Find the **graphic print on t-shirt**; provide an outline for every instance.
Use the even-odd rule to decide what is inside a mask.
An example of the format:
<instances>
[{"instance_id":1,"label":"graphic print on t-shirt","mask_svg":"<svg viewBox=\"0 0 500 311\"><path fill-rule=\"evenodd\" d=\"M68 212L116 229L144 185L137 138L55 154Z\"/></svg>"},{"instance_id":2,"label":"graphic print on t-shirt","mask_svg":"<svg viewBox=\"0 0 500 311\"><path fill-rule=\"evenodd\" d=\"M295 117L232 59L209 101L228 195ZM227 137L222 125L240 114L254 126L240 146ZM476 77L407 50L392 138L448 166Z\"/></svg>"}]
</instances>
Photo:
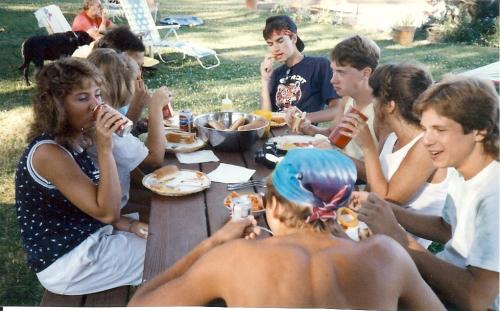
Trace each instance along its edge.
<instances>
[{"instance_id":1,"label":"graphic print on t-shirt","mask_svg":"<svg viewBox=\"0 0 500 311\"><path fill-rule=\"evenodd\" d=\"M288 69L286 77L280 79L276 94L276 105L281 108L287 108L294 105L299 101L302 95L301 84L308 82L302 76L298 75L289 75L289 71Z\"/></svg>"}]
</instances>

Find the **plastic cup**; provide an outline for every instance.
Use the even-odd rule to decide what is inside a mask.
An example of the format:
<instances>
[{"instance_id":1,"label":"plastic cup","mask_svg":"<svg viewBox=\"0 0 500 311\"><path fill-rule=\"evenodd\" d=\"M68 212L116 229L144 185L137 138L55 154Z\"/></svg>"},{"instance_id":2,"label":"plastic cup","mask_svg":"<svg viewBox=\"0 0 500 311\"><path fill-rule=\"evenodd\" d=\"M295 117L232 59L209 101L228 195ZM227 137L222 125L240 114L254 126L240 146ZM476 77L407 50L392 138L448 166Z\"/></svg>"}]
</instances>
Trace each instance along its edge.
<instances>
[{"instance_id":1,"label":"plastic cup","mask_svg":"<svg viewBox=\"0 0 500 311\"><path fill-rule=\"evenodd\" d=\"M338 147L338 148L343 149L345 148L347 144L351 141L352 137L348 136L345 135L341 133L342 131L347 132L351 132L350 130L345 128L341 126L337 126L331 133L329 137L330 142ZM354 113L361 117L361 118L365 123L368 119L369 118L360 111L353 107L352 107L346 112L349 113Z\"/></svg>"},{"instance_id":2,"label":"plastic cup","mask_svg":"<svg viewBox=\"0 0 500 311\"><path fill-rule=\"evenodd\" d=\"M257 110L252 113L254 114L262 117L268 121L269 121L269 125L267 126L265 130L264 137L266 137L269 135L270 127L272 116L272 112L267 110Z\"/></svg>"}]
</instances>

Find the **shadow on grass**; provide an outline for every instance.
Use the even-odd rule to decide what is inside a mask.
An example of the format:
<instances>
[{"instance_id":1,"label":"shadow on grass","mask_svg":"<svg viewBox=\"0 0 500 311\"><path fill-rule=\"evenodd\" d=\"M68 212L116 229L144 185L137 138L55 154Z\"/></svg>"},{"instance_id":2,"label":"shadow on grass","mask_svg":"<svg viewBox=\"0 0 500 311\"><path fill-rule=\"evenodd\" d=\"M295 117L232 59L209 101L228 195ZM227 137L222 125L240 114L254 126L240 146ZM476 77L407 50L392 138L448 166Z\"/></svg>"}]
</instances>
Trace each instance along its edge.
<instances>
[{"instance_id":1,"label":"shadow on grass","mask_svg":"<svg viewBox=\"0 0 500 311\"><path fill-rule=\"evenodd\" d=\"M11 204L0 203L0 229L2 232L0 235L0 261L2 264L0 267L0 305L5 306L37 306L39 303L43 294L43 288L38 281L34 273L29 270L26 264L25 253L22 249L20 244L19 231L16 219L15 206Z\"/></svg>"}]
</instances>

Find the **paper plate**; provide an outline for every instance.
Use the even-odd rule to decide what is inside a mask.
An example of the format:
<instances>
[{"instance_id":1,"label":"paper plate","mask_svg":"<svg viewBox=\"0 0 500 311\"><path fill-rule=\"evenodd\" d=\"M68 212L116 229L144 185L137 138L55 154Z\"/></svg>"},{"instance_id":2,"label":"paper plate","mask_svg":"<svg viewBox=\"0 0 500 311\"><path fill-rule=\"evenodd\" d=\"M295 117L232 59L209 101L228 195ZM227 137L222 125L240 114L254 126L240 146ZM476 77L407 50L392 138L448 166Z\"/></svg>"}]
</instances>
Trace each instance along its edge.
<instances>
[{"instance_id":1,"label":"paper plate","mask_svg":"<svg viewBox=\"0 0 500 311\"><path fill-rule=\"evenodd\" d=\"M235 191L232 192L232 193L225 197L223 204L227 209L231 211L232 200L237 197L240 198L249 198L250 201L253 202L252 198L256 198L255 199L253 199L258 201L258 203L253 203L256 204L252 206L252 213L255 214L261 213L265 211L265 210L262 204L262 199L261 197L259 201L259 194L255 193L250 193L240 194ZM256 209L256 206L260 207L258 208L260 209Z\"/></svg>"},{"instance_id":2,"label":"paper plate","mask_svg":"<svg viewBox=\"0 0 500 311\"><path fill-rule=\"evenodd\" d=\"M144 62L142 66L142 67L146 67L146 68L155 66L155 65L159 64L159 60L149 57L145 56L144 58Z\"/></svg>"},{"instance_id":3,"label":"paper plate","mask_svg":"<svg viewBox=\"0 0 500 311\"><path fill-rule=\"evenodd\" d=\"M280 122L276 122L271 119L270 124L270 126L274 128L275 127L281 127L287 124L286 121ZM286 114L282 112L273 112L272 115L273 119L275 117L280 117L285 118L285 116Z\"/></svg>"},{"instance_id":4,"label":"paper plate","mask_svg":"<svg viewBox=\"0 0 500 311\"><path fill-rule=\"evenodd\" d=\"M205 144L205 142L198 137L196 137L194 142L190 144L178 143L168 142L166 139L166 143L165 147L167 152L176 153L186 153L193 152L202 148ZM165 135L167 132L169 131L165 131Z\"/></svg>"},{"instance_id":5,"label":"paper plate","mask_svg":"<svg viewBox=\"0 0 500 311\"><path fill-rule=\"evenodd\" d=\"M199 171L187 170L179 170L174 176L174 177L167 180L159 181L154 173L144 176L142 182L145 187L158 194L166 196L181 196L202 191L210 187L211 182L207 175Z\"/></svg>"},{"instance_id":6,"label":"paper plate","mask_svg":"<svg viewBox=\"0 0 500 311\"><path fill-rule=\"evenodd\" d=\"M301 148L314 148L313 143L318 141L328 139L322 135L317 135L313 137L306 135L289 135L287 136L283 136L273 137L268 140L269 143L276 143L276 146L278 149L287 151L292 149Z\"/></svg>"}]
</instances>

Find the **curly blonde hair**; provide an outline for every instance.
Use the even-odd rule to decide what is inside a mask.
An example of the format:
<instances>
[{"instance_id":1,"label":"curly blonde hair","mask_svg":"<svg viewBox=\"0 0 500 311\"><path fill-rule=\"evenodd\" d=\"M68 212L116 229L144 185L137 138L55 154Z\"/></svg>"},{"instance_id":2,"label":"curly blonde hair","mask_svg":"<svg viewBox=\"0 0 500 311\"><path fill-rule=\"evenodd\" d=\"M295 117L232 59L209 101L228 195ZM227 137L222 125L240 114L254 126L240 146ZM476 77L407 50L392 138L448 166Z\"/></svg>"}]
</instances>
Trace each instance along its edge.
<instances>
[{"instance_id":1,"label":"curly blonde hair","mask_svg":"<svg viewBox=\"0 0 500 311\"><path fill-rule=\"evenodd\" d=\"M102 79L98 69L92 64L84 60L76 58L64 58L46 66L37 74L36 78L37 86L35 94L32 99L33 109L33 118L26 140L31 141L36 137L44 133L50 136L59 144L68 147L79 145L86 147L90 146L93 142L91 133L83 133L83 141L80 140L82 132L72 128L67 119L64 104L67 96L76 89L88 84L90 81L94 81L97 85L101 85Z\"/></svg>"},{"instance_id":2,"label":"curly blonde hair","mask_svg":"<svg viewBox=\"0 0 500 311\"><path fill-rule=\"evenodd\" d=\"M130 100L135 91L134 70L136 65L132 62L128 56L109 48L100 48L92 51L92 53L86 59L96 65L100 70L104 79L102 87L102 94L105 102L116 109L126 105Z\"/></svg>"},{"instance_id":3,"label":"curly blonde hair","mask_svg":"<svg viewBox=\"0 0 500 311\"><path fill-rule=\"evenodd\" d=\"M277 211L277 216L278 220L288 227L301 229L306 228L310 228L317 232L328 232L332 230L330 221L336 221L334 220L329 220L325 222L319 219L306 223L306 218L312 214L312 206L308 205L298 204L288 200L284 197L280 195L274 186L271 179L267 183L267 191L264 198L265 206L269 206L272 202L272 198L275 197L278 203L279 203L286 208Z\"/></svg>"}]
</instances>

